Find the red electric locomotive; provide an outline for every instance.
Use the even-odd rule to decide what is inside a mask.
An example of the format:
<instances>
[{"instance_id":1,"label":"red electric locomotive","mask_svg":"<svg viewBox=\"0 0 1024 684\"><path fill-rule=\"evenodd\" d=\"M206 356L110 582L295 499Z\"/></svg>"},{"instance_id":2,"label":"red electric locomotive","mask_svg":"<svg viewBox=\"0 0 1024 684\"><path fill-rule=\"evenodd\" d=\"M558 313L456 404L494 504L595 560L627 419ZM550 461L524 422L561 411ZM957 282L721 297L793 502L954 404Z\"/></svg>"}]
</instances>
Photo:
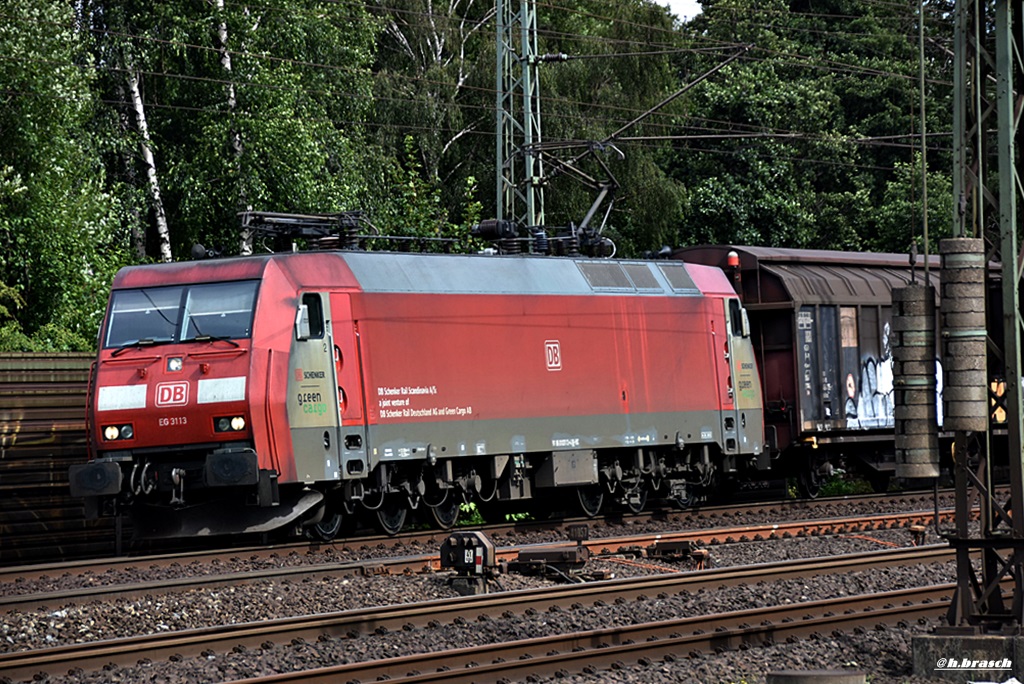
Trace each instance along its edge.
<instances>
[{"instance_id":1,"label":"red electric locomotive","mask_svg":"<svg viewBox=\"0 0 1024 684\"><path fill-rule=\"evenodd\" d=\"M389 534L400 530L410 509L425 510L443 528L455 524L461 502L472 497L486 510L546 508L570 494L589 515L597 515L606 499L639 510L650 495L686 502L701 497L726 477L747 476L769 468L770 453L764 442L762 394L745 311L722 269L673 261L614 261L570 258L321 251L127 267L116 278L101 334L89 405L91 459L70 471L72 494L83 497L94 514L130 513L137 536L187 536L266 531L301 524L325 539L337 533L344 517L364 510Z\"/></svg>"}]
</instances>

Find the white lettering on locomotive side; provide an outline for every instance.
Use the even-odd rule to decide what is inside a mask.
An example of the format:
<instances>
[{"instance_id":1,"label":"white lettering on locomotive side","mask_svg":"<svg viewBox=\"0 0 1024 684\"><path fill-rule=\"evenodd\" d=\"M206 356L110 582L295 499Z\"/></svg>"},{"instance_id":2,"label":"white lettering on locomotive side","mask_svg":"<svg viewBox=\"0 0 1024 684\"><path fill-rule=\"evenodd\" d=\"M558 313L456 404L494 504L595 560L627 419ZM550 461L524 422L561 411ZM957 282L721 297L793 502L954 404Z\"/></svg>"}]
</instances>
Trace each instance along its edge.
<instances>
[{"instance_id":1,"label":"white lettering on locomotive side","mask_svg":"<svg viewBox=\"0 0 1024 684\"><path fill-rule=\"evenodd\" d=\"M435 418L470 418L473 414L473 405L432 405L432 398L439 393L437 385L422 386L377 386L377 406L380 419Z\"/></svg>"},{"instance_id":2,"label":"white lettering on locomotive side","mask_svg":"<svg viewBox=\"0 0 1024 684\"><path fill-rule=\"evenodd\" d=\"M246 376L221 378L198 380L197 403L202 404L219 403L233 401L240 401L245 399Z\"/></svg>"},{"instance_id":3,"label":"white lettering on locomotive side","mask_svg":"<svg viewBox=\"0 0 1024 684\"><path fill-rule=\"evenodd\" d=\"M408 386L394 387L378 386L377 390L378 396L399 396L422 395L437 395L437 387L433 385L429 386Z\"/></svg>"},{"instance_id":4,"label":"white lettering on locomotive side","mask_svg":"<svg viewBox=\"0 0 1024 684\"><path fill-rule=\"evenodd\" d=\"M146 409L146 400L148 385L142 384L140 385L102 386L98 388L96 404L96 410L101 411L135 409Z\"/></svg>"},{"instance_id":5,"label":"white lettering on locomotive side","mask_svg":"<svg viewBox=\"0 0 1024 684\"><path fill-rule=\"evenodd\" d=\"M580 438L557 438L552 440L552 446L558 448L575 448L580 446Z\"/></svg>"}]
</instances>

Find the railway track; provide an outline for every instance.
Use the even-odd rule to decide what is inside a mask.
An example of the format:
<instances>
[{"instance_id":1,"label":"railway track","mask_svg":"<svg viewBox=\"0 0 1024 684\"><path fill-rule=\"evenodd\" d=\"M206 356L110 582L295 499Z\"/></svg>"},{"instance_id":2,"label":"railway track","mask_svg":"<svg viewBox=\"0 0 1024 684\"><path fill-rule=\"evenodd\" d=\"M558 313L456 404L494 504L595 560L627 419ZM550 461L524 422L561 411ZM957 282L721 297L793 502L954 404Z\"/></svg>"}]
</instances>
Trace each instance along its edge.
<instances>
[{"instance_id":1,"label":"railway track","mask_svg":"<svg viewBox=\"0 0 1024 684\"><path fill-rule=\"evenodd\" d=\"M95 669L109 664L130 665L141 659L158 660L234 650L260 648L268 644L320 639L322 635L340 638L382 631L422 628L456 620L500 619L514 613L572 610L580 606L632 600L645 600L704 589L889 567L948 562L954 553L946 546L929 546L797 561L641 577L394 606L390 606L143 636L0 655L0 676L16 681L46 675L57 677L72 668ZM581 633L500 648L530 648L510 657L507 650L476 649L463 655L476 663L515 659L521 654L571 651L570 644L603 649L603 643L622 648L656 637L679 653L762 641L806 632L809 626L824 630L916 619L920 614L939 615L952 585L872 596L846 597L829 602L807 603L640 625L630 628ZM436 669L437 656L409 657L385 664L378 661L304 674L312 681L345 681L374 675L405 676L412 670L423 672ZM811 623L801 616L812 611L835 614ZM489 678L483 671L475 671L476 680ZM451 666L453 652L444 653L445 662ZM899 608L880 609L885 604L903 605ZM749 626L759 622L760 629Z\"/></svg>"},{"instance_id":2,"label":"railway track","mask_svg":"<svg viewBox=\"0 0 1024 684\"><path fill-rule=\"evenodd\" d=\"M430 572L440 569L440 557L433 553L403 554L343 562L317 562L317 558L289 567L277 567L239 572L216 572L217 565L211 563L209 574L187 573L180 578L129 584L110 584L95 583L73 589L39 594L12 594L0 597L0 612L79 604L89 601L135 598L145 594L179 592L272 581L298 581L359 575L399 574ZM912 512L847 518L810 520L783 523L667 532L639 535L608 537L581 542L593 556L615 553L637 553L656 543L690 542L694 547L737 542L867 532L884 529L909 528L914 525L928 525L933 519L933 513ZM175 564L183 566L196 557L174 555L152 559L110 559L102 561L51 566L47 572L95 576L116 568L122 571ZM497 561L512 561L524 549L536 550L543 546L558 548L573 545L569 542L559 541L543 544L505 546L497 550ZM18 579L30 571L41 572L38 568L13 569L0 572L0 586L17 592ZM207 562L228 560L240 554L204 554L198 556ZM405 542L411 547L413 539L422 547L425 539L411 535ZM426 539L436 542L434 548L439 548L441 540L432 532ZM953 510L941 511L946 520L952 519ZM268 550L254 549L252 558Z\"/></svg>"},{"instance_id":3,"label":"railway track","mask_svg":"<svg viewBox=\"0 0 1024 684\"><path fill-rule=\"evenodd\" d=\"M596 675L602 670L631 663L659 660L669 663L679 659L680 654L695 655L801 639L857 629L878 629L910 622L937 620L945 611L955 587L949 584L791 605L716 614L598 630L592 630L476 647L411 655L266 676L234 681L238 684L256 684L298 682L327 684L342 681L438 682L468 684L483 681L527 680L531 677L562 676L575 672Z\"/></svg>"},{"instance_id":4,"label":"railway track","mask_svg":"<svg viewBox=\"0 0 1024 684\"><path fill-rule=\"evenodd\" d=\"M479 529L496 541L525 534L540 535L548 534L551 539L563 538L571 525L588 524L593 539L587 544L594 548L604 541L622 537L623 529L640 528L655 523L691 530L694 535L717 529L713 536L699 537L706 543L721 543L768 534L792 534L794 530L768 529L766 524L726 526L723 522L747 518L769 519L828 516L833 508L848 506L918 508L920 513L910 514L929 524L933 498L931 492L904 492L803 500L789 500L708 506L681 511L658 509L625 516L613 514L600 519L571 518L543 521L525 521L458 529ZM241 557L270 559L295 555L306 556L327 554L387 547L437 548L449 532L441 530L416 530L393 536L367 535L326 542L295 541L290 543L236 546L225 548L192 549L155 554L81 559L0 567L0 586L14 592L19 581L70 574L98 573L140 567L165 567L196 562L205 563L224 562ZM863 524L863 531L906 524L908 517L897 519L883 515ZM943 490L939 496L951 498L952 490ZM796 530L797 535L813 532Z\"/></svg>"}]
</instances>

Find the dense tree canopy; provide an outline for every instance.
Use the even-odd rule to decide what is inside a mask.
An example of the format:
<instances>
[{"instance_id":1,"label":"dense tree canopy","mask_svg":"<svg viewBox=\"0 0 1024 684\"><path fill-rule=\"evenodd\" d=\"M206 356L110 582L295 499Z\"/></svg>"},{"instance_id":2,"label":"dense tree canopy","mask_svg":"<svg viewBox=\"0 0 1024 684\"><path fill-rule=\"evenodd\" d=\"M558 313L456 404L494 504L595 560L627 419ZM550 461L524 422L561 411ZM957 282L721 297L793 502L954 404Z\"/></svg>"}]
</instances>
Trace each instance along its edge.
<instances>
[{"instance_id":1,"label":"dense tree canopy","mask_svg":"<svg viewBox=\"0 0 1024 684\"><path fill-rule=\"evenodd\" d=\"M132 262L188 258L194 242L230 255L266 247L241 231L237 213L249 210L304 212L365 211L367 233L459 239L470 250L469 225L495 214L496 10L494 0L411 1L285 0L268 5L224 0L17 0L0 0L0 78L5 94L0 107L0 347L64 349L91 346L115 268ZM578 225L598 197L595 183L616 187L592 219L626 256L670 245L721 243L905 251L920 232L922 175L916 6L860 0L703 0L703 14L684 24L651 0L559 0L537 4L538 53L567 56L539 66L546 217L549 226ZM925 11L929 218L933 240L950 230L951 26L949 7L932 2Z\"/></svg>"},{"instance_id":2,"label":"dense tree canopy","mask_svg":"<svg viewBox=\"0 0 1024 684\"><path fill-rule=\"evenodd\" d=\"M74 29L75 19L70 6L50 0L23 0L2 3L0 30L0 78L5 94L0 109L0 205L0 327L0 342L6 346L75 347L93 343L97 320L105 305L106 286L121 261L119 242L125 220L105 181L98 145L101 135L92 125L98 103L93 66L83 35ZM24 339L22 332L36 333L35 344Z\"/></svg>"},{"instance_id":3,"label":"dense tree canopy","mask_svg":"<svg viewBox=\"0 0 1024 684\"><path fill-rule=\"evenodd\" d=\"M686 143L672 174L685 186L686 198L680 229L681 241L718 243L725 242L797 247L906 251L912 239L914 214L904 213L899 232L889 223L884 239L879 239L877 206L902 190L901 208L911 208L903 199L920 190L903 174L903 187L893 187L897 167L913 160L914 133L919 132L917 22L910 8L890 4L836 0L817 2L717 0L707 5L704 13L684 28L702 39L751 45L746 57L699 90L691 101L692 125L713 135ZM947 141L951 127L949 57L930 44L927 100L931 131L944 131ZM930 160L936 175L936 201L948 207L949 156L939 148ZM944 214L940 223L949 229L951 214Z\"/></svg>"}]
</instances>

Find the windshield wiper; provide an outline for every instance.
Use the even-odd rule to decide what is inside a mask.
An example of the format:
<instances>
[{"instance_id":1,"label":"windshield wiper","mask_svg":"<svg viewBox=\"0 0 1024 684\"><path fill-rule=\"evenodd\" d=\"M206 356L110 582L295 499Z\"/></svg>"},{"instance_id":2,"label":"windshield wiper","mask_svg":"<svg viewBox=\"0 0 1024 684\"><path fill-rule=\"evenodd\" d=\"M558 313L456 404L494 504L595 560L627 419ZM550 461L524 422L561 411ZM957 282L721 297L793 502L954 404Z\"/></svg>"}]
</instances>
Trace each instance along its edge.
<instances>
[{"instance_id":1,"label":"windshield wiper","mask_svg":"<svg viewBox=\"0 0 1024 684\"><path fill-rule=\"evenodd\" d=\"M129 349L135 348L147 347L171 343L173 341L169 339L164 339L156 340L152 338L145 338L126 343L117 348L111 355L112 357L117 356Z\"/></svg>"},{"instance_id":2,"label":"windshield wiper","mask_svg":"<svg viewBox=\"0 0 1024 684\"><path fill-rule=\"evenodd\" d=\"M235 347L240 347L239 343L229 337L203 334L201 334L191 338L180 341L183 343L194 342L206 342L223 341L228 343Z\"/></svg>"}]
</instances>

